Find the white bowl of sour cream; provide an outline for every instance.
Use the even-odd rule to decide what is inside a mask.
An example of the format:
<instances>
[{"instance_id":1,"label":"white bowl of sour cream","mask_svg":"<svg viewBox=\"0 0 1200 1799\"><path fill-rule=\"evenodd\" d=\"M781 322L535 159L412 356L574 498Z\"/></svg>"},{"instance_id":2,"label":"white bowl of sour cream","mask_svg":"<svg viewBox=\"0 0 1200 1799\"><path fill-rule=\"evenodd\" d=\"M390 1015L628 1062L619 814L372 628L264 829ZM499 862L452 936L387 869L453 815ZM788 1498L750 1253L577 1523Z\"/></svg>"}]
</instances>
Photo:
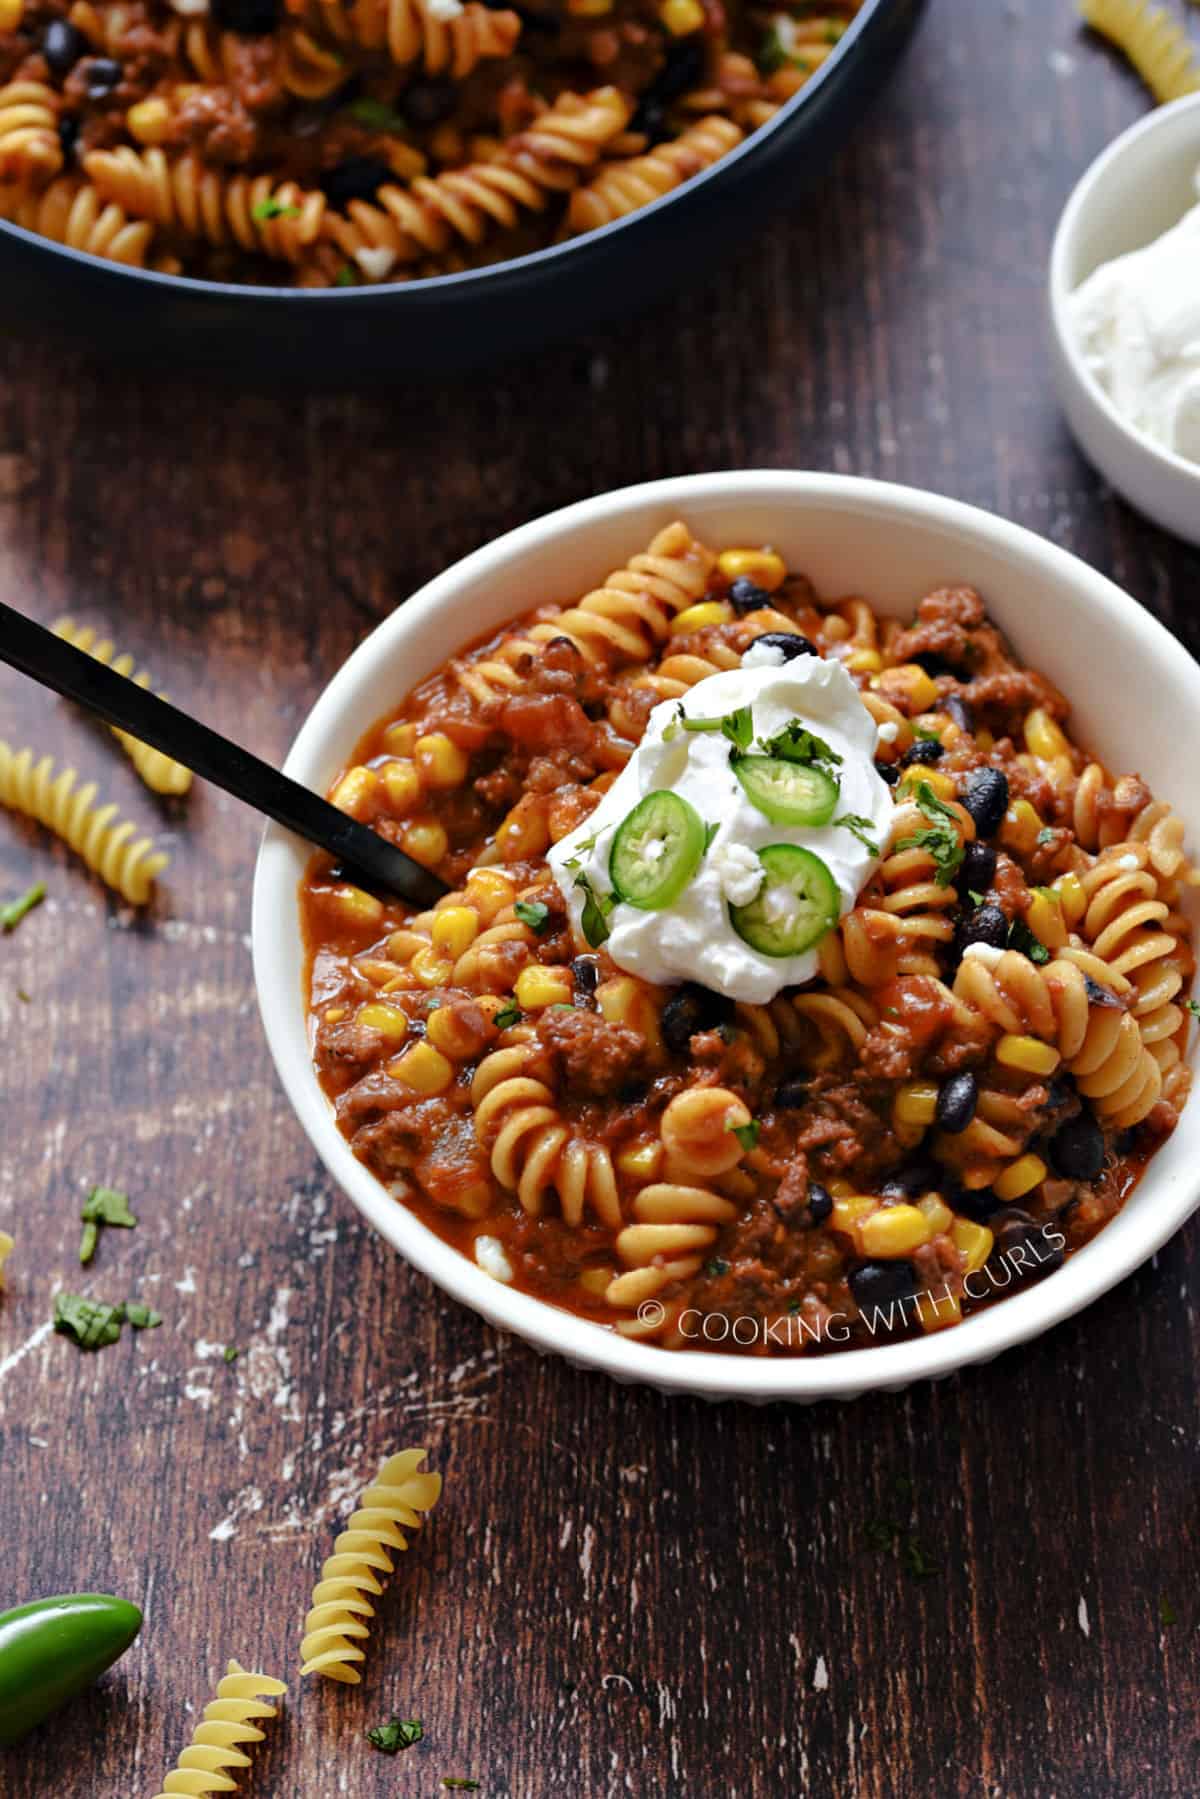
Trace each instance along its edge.
<instances>
[{"instance_id":1,"label":"white bowl of sour cream","mask_svg":"<svg viewBox=\"0 0 1200 1799\"><path fill-rule=\"evenodd\" d=\"M1200 540L1200 93L1162 107L1124 133L1090 166L1070 197L1055 235L1049 275L1049 311L1056 384L1070 427L1084 453L1119 493L1149 518L1193 544Z\"/></svg>"}]
</instances>

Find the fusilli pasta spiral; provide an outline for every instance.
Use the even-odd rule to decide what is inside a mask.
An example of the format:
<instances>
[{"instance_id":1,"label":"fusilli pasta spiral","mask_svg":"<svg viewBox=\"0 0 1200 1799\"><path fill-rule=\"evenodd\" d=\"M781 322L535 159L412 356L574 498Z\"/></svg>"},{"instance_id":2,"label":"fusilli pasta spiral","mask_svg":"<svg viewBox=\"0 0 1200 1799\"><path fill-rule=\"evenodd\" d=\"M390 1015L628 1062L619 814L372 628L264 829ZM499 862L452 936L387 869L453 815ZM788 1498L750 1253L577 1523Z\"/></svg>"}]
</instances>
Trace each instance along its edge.
<instances>
[{"instance_id":1,"label":"fusilli pasta spiral","mask_svg":"<svg viewBox=\"0 0 1200 1799\"><path fill-rule=\"evenodd\" d=\"M62 176L42 190L24 185L0 186L0 218L76 250L135 267L144 267L154 233L153 223L130 219L119 205L103 199L91 183L72 176Z\"/></svg>"},{"instance_id":2,"label":"fusilli pasta spiral","mask_svg":"<svg viewBox=\"0 0 1200 1799\"><path fill-rule=\"evenodd\" d=\"M76 770L67 767L55 776L54 761L48 754L37 761L29 748L16 752L0 740L0 805L30 817L63 839L103 881L133 905L145 905L151 897L154 881L169 864L168 854L155 850L149 837L135 838L136 827L129 821L119 822L116 804L95 805L97 787L93 782L78 787Z\"/></svg>"},{"instance_id":3,"label":"fusilli pasta spiral","mask_svg":"<svg viewBox=\"0 0 1200 1799\"><path fill-rule=\"evenodd\" d=\"M116 727L110 727L147 787L160 794L179 796L189 791L192 783L192 772L167 755ZM69 617L63 617L53 627L55 634L146 690L151 688L151 678L145 669L135 672L134 658L127 654L115 655L112 640L99 637L93 628L78 625Z\"/></svg>"},{"instance_id":4,"label":"fusilli pasta spiral","mask_svg":"<svg viewBox=\"0 0 1200 1799\"><path fill-rule=\"evenodd\" d=\"M290 262L299 261L318 236L326 205L321 192L305 192L293 182L276 183L271 176L227 175L208 167L190 152L171 160L157 146L139 152L126 145L84 155L83 168L102 196L115 202L130 215L152 219L158 226L220 245L232 244Z\"/></svg>"},{"instance_id":5,"label":"fusilli pasta spiral","mask_svg":"<svg viewBox=\"0 0 1200 1799\"><path fill-rule=\"evenodd\" d=\"M1180 24L1163 9L1147 0L1081 0L1080 9L1084 22L1116 44L1159 102L1163 104L1200 90L1200 73L1190 40Z\"/></svg>"},{"instance_id":6,"label":"fusilli pasta spiral","mask_svg":"<svg viewBox=\"0 0 1200 1799\"><path fill-rule=\"evenodd\" d=\"M532 1216L541 1215L551 1190L558 1194L564 1218L578 1225L588 1208L610 1228L620 1227L621 1209L611 1156L604 1147L575 1138L562 1120L552 1090L538 1073L537 1050L520 1043L494 1050L480 1062L472 1080L471 1093L477 1138L489 1148L492 1173L503 1188L516 1193L524 1210Z\"/></svg>"},{"instance_id":7,"label":"fusilli pasta spiral","mask_svg":"<svg viewBox=\"0 0 1200 1799\"><path fill-rule=\"evenodd\" d=\"M36 80L16 80L0 88L0 181L46 181L62 167L62 153L58 133L60 99L53 89Z\"/></svg>"},{"instance_id":8,"label":"fusilli pasta spiral","mask_svg":"<svg viewBox=\"0 0 1200 1799\"><path fill-rule=\"evenodd\" d=\"M714 114L689 127L676 139L666 141L644 155L605 164L586 186L572 194L568 209L569 230L576 233L592 230L640 208L695 176L734 148L744 136L739 126L729 119Z\"/></svg>"},{"instance_id":9,"label":"fusilli pasta spiral","mask_svg":"<svg viewBox=\"0 0 1200 1799\"><path fill-rule=\"evenodd\" d=\"M240 1746L264 1741L264 1734L257 1722L276 1718L278 1709L257 1696L282 1697L286 1692L285 1683L272 1677L244 1669L236 1660L230 1660L226 1675L219 1681L216 1698L206 1705L203 1719L173 1770L167 1774L155 1799L174 1799L180 1795L193 1797L236 1790L237 1783L227 1771L251 1768L251 1759Z\"/></svg>"},{"instance_id":10,"label":"fusilli pasta spiral","mask_svg":"<svg viewBox=\"0 0 1200 1799\"><path fill-rule=\"evenodd\" d=\"M355 44L368 51L386 53L399 68L419 63L428 73L462 80L483 60L505 57L512 53L521 31L521 18L513 11L492 10L478 0L467 0L460 10L437 9L426 0L354 0L347 6L336 0L308 0L307 17L313 29L334 42Z\"/></svg>"},{"instance_id":11,"label":"fusilli pasta spiral","mask_svg":"<svg viewBox=\"0 0 1200 1799\"><path fill-rule=\"evenodd\" d=\"M378 1596L384 1592L379 1577L392 1575L396 1567L388 1551L406 1551L409 1543L402 1530L417 1530L441 1494L442 1476L420 1470L428 1451L421 1447L400 1452L386 1460L376 1481L363 1493L360 1504L335 1542L334 1554L326 1560L305 1621L305 1633L301 1645L302 1675L314 1673L345 1684L360 1684L358 1665L367 1659L361 1644L369 1637L374 1610L367 1595Z\"/></svg>"}]
</instances>

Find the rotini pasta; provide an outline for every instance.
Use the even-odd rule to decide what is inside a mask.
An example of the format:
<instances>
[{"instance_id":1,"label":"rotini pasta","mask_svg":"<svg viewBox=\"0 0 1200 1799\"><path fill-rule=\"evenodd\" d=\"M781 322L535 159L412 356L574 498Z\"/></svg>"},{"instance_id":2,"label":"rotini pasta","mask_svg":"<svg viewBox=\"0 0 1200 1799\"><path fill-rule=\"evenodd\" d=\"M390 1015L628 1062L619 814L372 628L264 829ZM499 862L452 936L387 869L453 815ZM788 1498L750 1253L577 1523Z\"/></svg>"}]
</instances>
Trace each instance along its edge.
<instances>
[{"instance_id":1,"label":"rotini pasta","mask_svg":"<svg viewBox=\"0 0 1200 1799\"><path fill-rule=\"evenodd\" d=\"M103 199L92 183L64 175L43 188L0 185L0 217L76 250L135 267L144 267L154 234L153 223L130 219L118 204Z\"/></svg>"},{"instance_id":2,"label":"rotini pasta","mask_svg":"<svg viewBox=\"0 0 1200 1799\"><path fill-rule=\"evenodd\" d=\"M731 120L715 114L687 128L677 139L668 141L641 155L608 163L584 186L571 195L567 216L571 233L591 231L650 203L707 168L743 140L743 131Z\"/></svg>"},{"instance_id":3,"label":"rotini pasta","mask_svg":"<svg viewBox=\"0 0 1200 1799\"><path fill-rule=\"evenodd\" d=\"M53 759L47 755L38 760L29 748L15 752L0 740L0 805L33 819L60 837L105 883L135 907L148 904L156 878L168 867L169 855L155 850L149 837L137 837L133 822L119 820L116 804L96 805L96 784L77 785L76 770L64 767L56 776Z\"/></svg>"},{"instance_id":4,"label":"rotini pasta","mask_svg":"<svg viewBox=\"0 0 1200 1799\"><path fill-rule=\"evenodd\" d=\"M666 1347L797 1353L947 1327L1021 1280L1047 1274L1113 1216L1189 1094L1186 1007L1196 965L1183 902L1192 874L1181 820L1135 776L1114 774L1072 743L1064 697L1014 658L971 588L945 587L923 597L912 620L883 618L857 593L822 601L770 546L706 547L678 520L582 599L544 606L446 664L367 737L333 793L338 804L416 848L454 884L435 908L414 914L358 890L317 859L304 887L318 1071L356 1153L429 1225L487 1271L621 1333ZM722 810L744 797L782 834L799 818L824 854L823 830L852 832L866 872L795 942L820 882L772 889L760 910L740 889L754 852L722 838ZM811 943L811 973L749 995L718 978L657 974L622 912L665 919L657 945L686 927L698 958L723 931L770 958ZM819 710L764 734L758 700L723 711L718 695L773 692L795 662L795 693L843 697L874 765L873 816L835 813L855 737ZM649 755L635 764L641 798L619 825L606 824L625 768L649 728ZM726 855L715 913L699 893L707 855ZM713 786L692 785L692 734L712 746ZM788 840L761 849L794 869L815 852ZM662 766L672 784L641 787L643 769Z\"/></svg>"},{"instance_id":5,"label":"rotini pasta","mask_svg":"<svg viewBox=\"0 0 1200 1799\"><path fill-rule=\"evenodd\" d=\"M179 796L189 791L192 781L192 772L167 755L116 727L112 727L113 733L147 787L160 794ZM111 640L101 637L90 627L79 626L68 616L54 624L54 633L146 690L152 685L146 670L135 671L135 660L127 654L116 655Z\"/></svg>"},{"instance_id":6,"label":"rotini pasta","mask_svg":"<svg viewBox=\"0 0 1200 1799\"><path fill-rule=\"evenodd\" d=\"M59 98L51 88L36 80L17 80L0 87L0 182L21 181L40 184L52 176L62 167L62 154L58 132Z\"/></svg>"},{"instance_id":7,"label":"rotini pasta","mask_svg":"<svg viewBox=\"0 0 1200 1799\"><path fill-rule=\"evenodd\" d=\"M228 1771L249 1769L253 1763L241 1746L265 1740L258 1723L276 1718L279 1709L258 1696L281 1697L287 1692L285 1683L272 1677L244 1669L235 1659L229 1661L226 1674L218 1684L216 1698L206 1705L203 1719L173 1770L167 1774L156 1799L170 1799L179 1795L200 1796L213 1793L234 1791L238 1783Z\"/></svg>"},{"instance_id":8,"label":"rotini pasta","mask_svg":"<svg viewBox=\"0 0 1200 1799\"><path fill-rule=\"evenodd\" d=\"M1089 27L1107 37L1125 56L1159 103L1169 102L1200 90L1200 69L1190 40L1182 26L1163 8L1147 0L1080 0L1080 13Z\"/></svg>"},{"instance_id":9,"label":"rotini pasta","mask_svg":"<svg viewBox=\"0 0 1200 1799\"><path fill-rule=\"evenodd\" d=\"M332 0L310 0L306 15L315 35L341 45L355 45L368 52L385 52L399 68L418 64L429 73L463 81L481 61L508 57L515 47L521 31L521 20L517 12L491 9L475 0L453 8L434 0L357 0L348 8Z\"/></svg>"},{"instance_id":10,"label":"rotini pasta","mask_svg":"<svg viewBox=\"0 0 1200 1799\"><path fill-rule=\"evenodd\" d=\"M132 216L147 218L166 231L224 246L231 245L291 262L300 260L319 232L326 207L322 193L302 191L294 182L277 183L269 176L230 176L206 167L197 156L188 153L171 161L157 146L139 152L126 145L112 150L98 150L84 154L83 169L100 194Z\"/></svg>"},{"instance_id":11,"label":"rotini pasta","mask_svg":"<svg viewBox=\"0 0 1200 1799\"><path fill-rule=\"evenodd\" d=\"M441 1476L420 1470L428 1451L417 1447L389 1457L335 1543L334 1554L326 1560L305 1621L305 1633L301 1644L302 1676L315 1673L344 1684L360 1684L359 1666L366 1660L363 1644L370 1635L369 1621L375 1614L369 1598L382 1595L381 1577L391 1576L396 1568L389 1551L406 1551L409 1542L403 1531L417 1530L441 1494Z\"/></svg>"}]
</instances>

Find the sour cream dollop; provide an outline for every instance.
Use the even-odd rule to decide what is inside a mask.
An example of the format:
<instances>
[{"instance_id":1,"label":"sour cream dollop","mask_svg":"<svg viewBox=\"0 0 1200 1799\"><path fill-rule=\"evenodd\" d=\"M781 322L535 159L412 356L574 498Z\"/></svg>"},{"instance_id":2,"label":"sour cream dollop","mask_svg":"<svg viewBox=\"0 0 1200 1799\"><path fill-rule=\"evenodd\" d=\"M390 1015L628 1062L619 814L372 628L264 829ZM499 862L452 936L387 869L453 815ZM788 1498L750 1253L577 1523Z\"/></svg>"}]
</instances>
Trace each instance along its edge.
<instances>
[{"instance_id":1,"label":"sour cream dollop","mask_svg":"<svg viewBox=\"0 0 1200 1799\"><path fill-rule=\"evenodd\" d=\"M1190 210L1178 224L1144 248L1101 265L1070 297L1070 314L1077 341L1092 374L1130 424L1159 445L1191 461L1200 463L1200 204Z\"/></svg>"},{"instance_id":2,"label":"sour cream dollop","mask_svg":"<svg viewBox=\"0 0 1200 1799\"><path fill-rule=\"evenodd\" d=\"M797 955L765 955L737 933L729 910L760 898L765 918L785 928L797 902L787 886L772 886L758 853L773 845L792 845L818 856L835 884L840 917L849 912L880 859L863 839L883 848L894 809L889 789L874 768L877 729L850 677L838 662L805 655L781 666L746 666L705 678L679 699L658 704L631 760L586 822L551 848L548 858L581 942L586 940L582 920L589 893L608 906L606 949L617 966L657 985L692 980L741 1002L766 1003L782 989L812 980L819 964L816 944ZM718 731L685 732L678 718L714 720L749 707L755 749L799 721L842 759L829 770L839 781L834 819L852 815L862 821L857 832L841 823L804 826L775 822L754 804L733 770L730 740ZM614 897L611 866L614 836L645 796L664 790L685 799L710 829L710 841L692 877L671 904L646 911Z\"/></svg>"}]
</instances>

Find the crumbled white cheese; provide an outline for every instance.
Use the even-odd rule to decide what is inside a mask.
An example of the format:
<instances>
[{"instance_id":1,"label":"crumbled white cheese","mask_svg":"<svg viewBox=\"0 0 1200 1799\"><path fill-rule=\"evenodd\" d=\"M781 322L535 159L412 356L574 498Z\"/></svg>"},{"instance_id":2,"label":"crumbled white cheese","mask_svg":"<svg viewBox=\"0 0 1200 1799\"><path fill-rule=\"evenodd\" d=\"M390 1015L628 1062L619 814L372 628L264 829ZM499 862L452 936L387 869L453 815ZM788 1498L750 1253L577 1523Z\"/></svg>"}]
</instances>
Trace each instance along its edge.
<instances>
[{"instance_id":1,"label":"crumbled white cheese","mask_svg":"<svg viewBox=\"0 0 1200 1799\"><path fill-rule=\"evenodd\" d=\"M988 968L995 968L1005 953L1004 949L985 942L972 942L964 948L963 959L972 958L981 962Z\"/></svg>"},{"instance_id":2,"label":"crumbled white cheese","mask_svg":"<svg viewBox=\"0 0 1200 1799\"><path fill-rule=\"evenodd\" d=\"M894 721L885 721L878 726L878 737L881 742L891 744L895 742L899 734L899 725Z\"/></svg>"},{"instance_id":3,"label":"crumbled white cheese","mask_svg":"<svg viewBox=\"0 0 1200 1799\"><path fill-rule=\"evenodd\" d=\"M169 0L170 7L177 15L187 18L206 16L210 10L209 0Z\"/></svg>"},{"instance_id":4,"label":"crumbled white cheese","mask_svg":"<svg viewBox=\"0 0 1200 1799\"><path fill-rule=\"evenodd\" d=\"M441 22L448 22L462 15L464 8L461 0L425 0L424 9L428 17Z\"/></svg>"},{"instance_id":5,"label":"crumbled white cheese","mask_svg":"<svg viewBox=\"0 0 1200 1799\"><path fill-rule=\"evenodd\" d=\"M396 251L387 247L365 248L358 248L354 253L354 259L361 271L370 282L384 281L392 270L396 261Z\"/></svg>"},{"instance_id":6,"label":"crumbled white cheese","mask_svg":"<svg viewBox=\"0 0 1200 1799\"><path fill-rule=\"evenodd\" d=\"M493 1278L501 1282L508 1283L513 1280L513 1269L502 1244L498 1238L487 1235L480 1235L474 1241L475 1258L479 1267Z\"/></svg>"},{"instance_id":7,"label":"crumbled white cheese","mask_svg":"<svg viewBox=\"0 0 1200 1799\"><path fill-rule=\"evenodd\" d=\"M765 878L765 872L756 852L744 843L730 842L719 847L713 854L713 866L717 873L723 895L730 904L737 906L747 905L757 896Z\"/></svg>"},{"instance_id":8,"label":"crumbled white cheese","mask_svg":"<svg viewBox=\"0 0 1200 1799\"><path fill-rule=\"evenodd\" d=\"M753 642L742 655L742 668L765 668L782 667L786 659L784 651L780 645L765 643L760 639Z\"/></svg>"},{"instance_id":9,"label":"crumbled white cheese","mask_svg":"<svg viewBox=\"0 0 1200 1799\"><path fill-rule=\"evenodd\" d=\"M1117 859L1116 866L1124 870L1134 871L1140 867L1139 858L1134 854L1127 854Z\"/></svg>"}]
</instances>

